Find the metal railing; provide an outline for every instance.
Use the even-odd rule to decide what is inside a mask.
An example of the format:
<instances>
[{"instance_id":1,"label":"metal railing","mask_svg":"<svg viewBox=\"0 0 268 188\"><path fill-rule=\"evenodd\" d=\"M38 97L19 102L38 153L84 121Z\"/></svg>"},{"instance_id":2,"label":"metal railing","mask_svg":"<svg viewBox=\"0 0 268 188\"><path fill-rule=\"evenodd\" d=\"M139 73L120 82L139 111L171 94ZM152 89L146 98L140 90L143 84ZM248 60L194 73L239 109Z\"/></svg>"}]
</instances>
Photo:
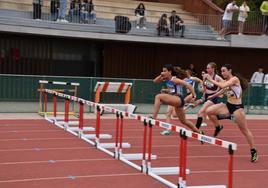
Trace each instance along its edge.
<instances>
[{"instance_id":1,"label":"metal railing","mask_svg":"<svg viewBox=\"0 0 268 188\"><path fill-rule=\"evenodd\" d=\"M182 32L183 28L177 29L173 29L167 18L167 26L158 23L161 15L165 14L169 17L171 14L172 9L163 11L150 10L146 10L145 17L139 17L135 16L135 8L130 8L99 5L94 5L94 11L89 12L82 8L83 5L76 5L73 9L70 5L70 1L67 1L67 6L64 14L64 18L59 18L60 6L50 3L53 1L44 0L42 5L36 4L31 4L23 2L10 2L6 0L1 0L0 3L5 10L1 9L0 14L0 18L21 19L24 21L31 19L54 22L65 23L74 23L85 24L93 26L93 31L97 32L103 30L103 32L114 33L116 32L121 33L128 33L132 30L131 34L136 35L143 35L156 36L160 27L165 33L170 32L174 37L177 30ZM184 21L185 29L185 34L191 37L196 36L199 38L210 36L210 38L215 39L218 31L221 29L222 21L222 15L197 14L193 13L188 13L181 10L181 11L177 13ZM260 12L250 12L244 27L244 33L249 34L261 34L262 32L263 19ZM237 33L238 29L237 13L235 13L229 33ZM138 28L146 28L146 30L138 30Z\"/></svg>"},{"instance_id":2,"label":"metal railing","mask_svg":"<svg viewBox=\"0 0 268 188\"><path fill-rule=\"evenodd\" d=\"M78 87L78 96L87 100L94 101L94 95L95 97L94 88L97 82L98 81L110 81L121 82L123 81L132 83L131 98L131 103L137 105L141 113L151 113L155 95L159 93L163 85L159 84L154 84L152 80L140 79L111 78L95 77L68 77L46 76L14 75L2 74L0 77L0 84L2 89L0 91L0 102L37 102L39 99L38 87L39 89L38 81L41 80L57 81L72 82L76 82L80 83L80 87ZM268 106L268 85L261 84L257 85L256 84L249 87L243 98L245 106L246 112L252 114L268 114L267 108ZM108 93L101 96L101 101L105 103L122 103L124 100L124 96L119 94L112 94ZM201 96L201 94L197 88L195 88L199 99ZM187 112L191 113L196 113L197 109L191 110ZM223 102L227 99L223 98L222 100ZM165 109L161 112L165 113ZM2 110L6 109L3 106ZM54 89L50 87L49 89Z\"/></svg>"},{"instance_id":3,"label":"metal railing","mask_svg":"<svg viewBox=\"0 0 268 188\"><path fill-rule=\"evenodd\" d=\"M6 2L5 10L1 9L0 14L0 18L2 19L6 18L10 24L11 20L21 20L21 24L27 24L26 22L33 19L39 21L50 21L41 23L43 24L62 23L79 24L80 26L84 25L91 26L95 32L101 31L111 33L130 33L134 35L142 35L157 36L157 29L160 16L166 13L168 17L171 15L172 8L166 9L164 11L146 10L145 18L137 17L135 14L135 8L129 8L99 5L94 5L94 12L87 12L76 6L76 8L70 8L70 2L67 3L67 8L64 15L65 15L64 19L59 19L59 8L51 8L50 1L45 0L43 5L31 4L20 2L9 2L6 0L2 0L0 3ZM221 16L217 15L193 14L181 10L177 10L177 14L182 18L186 27L185 35L200 35L200 36L204 35L213 36L215 35L214 30L219 30L221 26L220 19L221 21ZM172 31L168 18L168 29L171 33ZM68 29L66 25L64 28ZM139 31L138 26L141 28ZM73 25L69 27L73 27Z\"/></svg>"}]
</instances>

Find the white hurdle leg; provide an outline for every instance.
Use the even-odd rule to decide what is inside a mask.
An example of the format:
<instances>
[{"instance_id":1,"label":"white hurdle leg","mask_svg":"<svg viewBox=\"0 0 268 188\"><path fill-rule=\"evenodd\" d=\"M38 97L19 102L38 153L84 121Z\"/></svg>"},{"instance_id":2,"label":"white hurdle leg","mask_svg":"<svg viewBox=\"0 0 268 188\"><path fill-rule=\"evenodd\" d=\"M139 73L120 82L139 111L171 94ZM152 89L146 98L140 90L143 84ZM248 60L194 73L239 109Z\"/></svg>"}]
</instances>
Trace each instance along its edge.
<instances>
[{"instance_id":1,"label":"white hurdle leg","mask_svg":"<svg viewBox=\"0 0 268 188\"><path fill-rule=\"evenodd\" d=\"M143 154L141 153L134 153L130 154L123 154L120 156L128 160L142 160L143 158ZM157 156L156 155L152 155L151 158L152 160L156 160L157 158ZM146 153L146 160L148 160L148 153Z\"/></svg>"},{"instance_id":2,"label":"white hurdle leg","mask_svg":"<svg viewBox=\"0 0 268 188\"><path fill-rule=\"evenodd\" d=\"M105 149L110 148L115 148L115 143L100 143L99 146L103 148L107 148ZM129 148L132 146L128 143L122 143L122 147L125 148Z\"/></svg>"},{"instance_id":3,"label":"white hurdle leg","mask_svg":"<svg viewBox=\"0 0 268 188\"><path fill-rule=\"evenodd\" d=\"M151 168L150 171L155 174L158 175L175 175L179 174L180 168L181 167L159 167L157 168ZM186 169L186 174L190 174L190 170L188 169Z\"/></svg>"}]
</instances>

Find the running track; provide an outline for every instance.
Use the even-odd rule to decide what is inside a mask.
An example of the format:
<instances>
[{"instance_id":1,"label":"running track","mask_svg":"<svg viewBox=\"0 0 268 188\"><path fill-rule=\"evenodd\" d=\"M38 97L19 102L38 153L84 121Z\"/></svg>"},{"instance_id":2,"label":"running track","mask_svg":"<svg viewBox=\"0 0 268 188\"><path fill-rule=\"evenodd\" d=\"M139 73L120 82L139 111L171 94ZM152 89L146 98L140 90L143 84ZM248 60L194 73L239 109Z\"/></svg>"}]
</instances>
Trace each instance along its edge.
<instances>
[{"instance_id":1,"label":"running track","mask_svg":"<svg viewBox=\"0 0 268 188\"><path fill-rule=\"evenodd\" d=\"M86 187L103 188L109 187L113 188L118 187L133 187L160 188L165 186L159 182L148 176L143 174L121 162L96 149L92 146L72 135L43 120L0 120L0 188L32 188L63 187L68 188L77 187L82 188ZM218 138L238 143L238 150L234 155L234 188L263 188L268 187L268 132L267 121L261 120L249 120L249 127L253 133L257 147L259 151L259 161L254 164L249 162L250 158L248 145L236 126L232 122L224 121L225 128ZM202 145L197 141L189 139L188 144L187 167L191 170L191 174L187 176L187 185L206 185L227 184L227 175L228 153L225 149L214 146L208 144ZM155 127L153 131L153 154L157 155L158 159L152 162L152 167L165 167L178 166L179 157L179 136L175 133L170 136L160 136L159 133L162 129ZM142 150L143 128L141 123L133 120L125 120L124 129L124 142L128 142L133 146L129 149L124 149L123 153L141 153ZM101 120L101 133L106 133L114 135L115 124L115 120L109 119ZM177 175L162 176L175 183L177 182ZM209 136L214 132L210 125L204 129ZM95 125L94 120L87 120L86 124ZM102 140L102 142L112 142L113 140ZM135 162L140 165L140 161Z\"/></svg>"}]
</instances>

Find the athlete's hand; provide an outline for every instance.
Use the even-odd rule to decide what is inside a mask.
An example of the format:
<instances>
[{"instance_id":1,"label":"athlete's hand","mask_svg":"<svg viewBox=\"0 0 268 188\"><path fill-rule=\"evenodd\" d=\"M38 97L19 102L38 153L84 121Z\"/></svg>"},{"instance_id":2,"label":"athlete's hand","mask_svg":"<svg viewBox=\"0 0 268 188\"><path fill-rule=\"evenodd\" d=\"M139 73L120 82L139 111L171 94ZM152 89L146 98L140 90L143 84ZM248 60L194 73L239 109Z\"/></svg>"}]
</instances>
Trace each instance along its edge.
<instances>
[{"instance_id":1,"label":"athlete's hand","mask_svg":"<svg viewBox=\"0 0 268 188\"><path fill-rule=\"evenodd\" d=\"M209 74L205 74L204 77L206 79L210 81L211 80L212 80L211 76Z\"/></svg>"},{"instance_id":2,"label":"athlete's hand","mask_svg":"<svg viewBox=\"0 0 268 188\"><path fill-rule=\"evenodd\" d=\"M207 99L209 99L209 100L213 98L212 94L211 96L208 96Z\"/></svg>"}]
</instances>

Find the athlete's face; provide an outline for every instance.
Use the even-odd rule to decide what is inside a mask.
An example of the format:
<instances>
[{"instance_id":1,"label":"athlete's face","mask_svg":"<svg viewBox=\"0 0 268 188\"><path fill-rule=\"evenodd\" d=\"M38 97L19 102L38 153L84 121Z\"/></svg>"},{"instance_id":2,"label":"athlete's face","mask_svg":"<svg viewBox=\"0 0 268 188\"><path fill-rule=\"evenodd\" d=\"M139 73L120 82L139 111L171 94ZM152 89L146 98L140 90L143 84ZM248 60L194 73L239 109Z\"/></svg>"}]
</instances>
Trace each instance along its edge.
<instances>
[{"instance_id":1,"label":"athlete's face","mask_svg":"<svg viewBox=\"0 0 268 188\"><path fill-rule=\"evenodd\" d=\"M225 67L222 67L221 69L221 73L224 79L228 78L230 75L231 73L232 72Z\"/></svg>"},{"instance_id":2,"label":"athlete's face","mask_svg":"<svg viewBox=\"0 0 268 188\"><path fill-rule=\"evenodd\" d=\"M214 71L214 70L210 64L208 64L206 69L208 74L212 74Z\"/></svg>"},{"instance_id":3,"label":"athlete's face","mask_svg":"<svg viewBox=\"0 0 268 188\"><path fill-rule=\"evenodd\" d=\"M161 75L164 79L166 79L170 77L171 77L171 70L170 72L167 68L163 68Z\"/></svg>"}]
</instances>

